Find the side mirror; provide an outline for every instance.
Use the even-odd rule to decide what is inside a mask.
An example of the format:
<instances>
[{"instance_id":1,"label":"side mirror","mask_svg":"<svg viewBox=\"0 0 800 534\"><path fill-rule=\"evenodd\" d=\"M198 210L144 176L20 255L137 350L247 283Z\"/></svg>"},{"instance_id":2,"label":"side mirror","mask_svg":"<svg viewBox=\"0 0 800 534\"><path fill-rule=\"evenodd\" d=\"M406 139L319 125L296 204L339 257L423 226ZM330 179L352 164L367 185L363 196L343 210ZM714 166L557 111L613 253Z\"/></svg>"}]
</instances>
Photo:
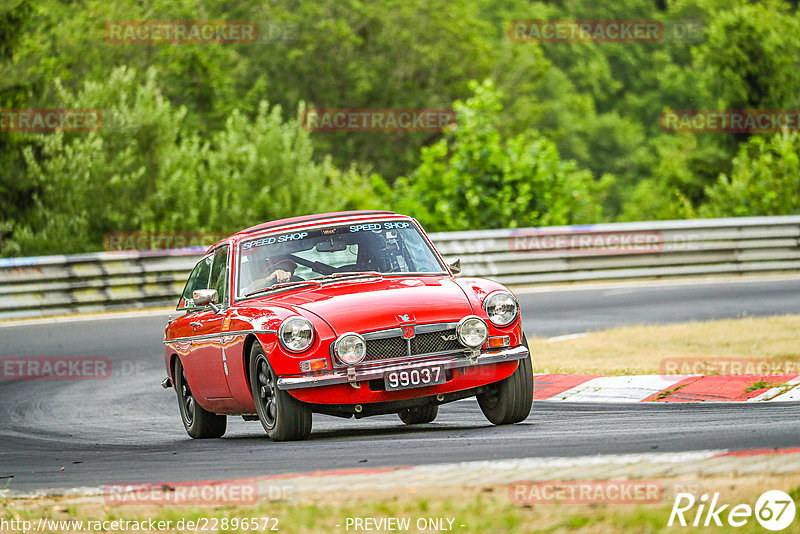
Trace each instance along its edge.
<instances>
[{"instance_id":1,"label":"side mirror","mask_svg":"<svg viewBox=\"0 0 800 534\"><path fill-rule=\"evenodd\" d=\"M454 275L461 273L462 269L461 267L461 263L460 259L457 259L448 264L449 271Z\"/></svg>"},{"instance_id":2,"label":"side mirror","mask_svg":"<svg viewBox=\"0 0 800 534\"><path fill-rule=\"evenodd\" d=\"M219 307L215 305L218 303L219 297L216 289L199 289L193 291L193 300L195 306L204 306L209 305L213 309L215 313L219 313Z\"/></svg>"}]
</instances>

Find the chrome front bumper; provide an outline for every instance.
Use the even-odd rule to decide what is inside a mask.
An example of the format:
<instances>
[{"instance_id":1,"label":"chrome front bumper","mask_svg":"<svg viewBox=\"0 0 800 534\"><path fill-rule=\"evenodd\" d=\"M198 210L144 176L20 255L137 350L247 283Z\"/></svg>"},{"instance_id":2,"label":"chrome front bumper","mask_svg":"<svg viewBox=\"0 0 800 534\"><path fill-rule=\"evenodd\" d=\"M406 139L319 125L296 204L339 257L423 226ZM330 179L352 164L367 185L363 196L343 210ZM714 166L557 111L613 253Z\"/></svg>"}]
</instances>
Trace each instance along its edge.
<instances>
[{"instance_id":1,"label":"chrome front bumper","mask_svg":"<svg viewBox=\"0 0 800 534\"><path fill-rule=\"evenodd\" d=\"M284 390L324 386L347 383L353 383L383 378L387 371L404 370L435 365L443 365L445 369L454 369L484 365L524 359L530 354L525 346L519 346L497 350L484 350L475 355L468 351L433 357L412 359L399 362L384 362L375 366L354 367L338 369L321 374L297 376L289 376L278 378L277 385L279 389Z\"/></svg>"}]
</instances>

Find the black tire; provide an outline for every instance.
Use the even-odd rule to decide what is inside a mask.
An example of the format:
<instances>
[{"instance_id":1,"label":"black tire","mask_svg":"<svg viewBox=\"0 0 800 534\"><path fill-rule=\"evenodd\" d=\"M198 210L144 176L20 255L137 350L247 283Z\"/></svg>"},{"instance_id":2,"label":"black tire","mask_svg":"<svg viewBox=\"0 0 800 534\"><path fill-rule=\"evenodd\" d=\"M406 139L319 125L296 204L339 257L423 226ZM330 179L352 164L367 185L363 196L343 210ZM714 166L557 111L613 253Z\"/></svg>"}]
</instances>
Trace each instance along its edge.
<instances>
[{"instance_id":1,"label":"black tire","mask_svg":"<svg viewBox=\"0 0 800 534\"><path fill-rule=\"evenodd\" d=\"M527 358L520 360L517 370L509 377L493 385L490 390L477 396L478 403L482 411L488 420L495 425L512 424L524 421L530 413L532 407L533 387L533 374L530 353ZM526 339L523 335L523 345L528 346Z\"/></svg>"},{"instance_id":2,"label":"black tire","mask_svg":"<svg viewBox=\"0 0 800 534\"><path fill-rule=\"evenodd\" d=\"M227 419L226 415L217 415L202 408L196 401L192 393L185 375L180 359L176 359L174 373L175 388L177 393L179 408L184 426L189 436L196 439L217 438L221 437L226 433Z\"/></svg>"},{"instance_id":3,"label":"black tire","mask_svg":"<svg viewBox=\"0 0 800 534\"><path fill-rule=\"evenodd\" d=\"M260 344L256 341L251 349L249 365L250 385L259 419L269 438L275 441L286 441L301 440L307 438L311 431L312 423L312 416L311 409L306 405L298 401L286 392L278 389L277 384L277 378L270 365Z\"/></svg>"},{"instance_id":4,"label":"black tire","mask_svg":"<svg viewBox=\"0 0 800 534\"><path fill-rule=\"evenodd\" d=\"M430 423L437 417L439 406L435 404L418 407L402 409L398 414L403 423L409 425Z\"/></svg>"}]
</instances>

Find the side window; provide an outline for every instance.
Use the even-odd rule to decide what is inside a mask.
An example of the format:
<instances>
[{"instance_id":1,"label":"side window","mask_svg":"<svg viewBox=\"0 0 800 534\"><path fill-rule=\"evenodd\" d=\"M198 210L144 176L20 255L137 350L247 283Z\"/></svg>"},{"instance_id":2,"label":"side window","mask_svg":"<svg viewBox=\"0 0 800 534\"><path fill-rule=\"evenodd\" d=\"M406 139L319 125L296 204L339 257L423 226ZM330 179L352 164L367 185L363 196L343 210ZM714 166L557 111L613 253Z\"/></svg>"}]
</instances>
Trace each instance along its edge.
<instances>
[{"instance_id":1,"label":"side window","mask_svg":"<svg viewBox=\"0 0 800 534\"><path fill-rule=\"evenodd\" d=\"M227 276L228 271L227 266L228 253L229 247L224 246L217 249L214 254L211 272L211 283L209 288L218 290L219 302L224 305L229 303Z\"/></svg>"},{"instance_id":2,"label":"side window","mask_svg":"<svg viewBox=\"0 0 800 534\"><path fill-rule=\"evenodd\" d=\"M209 276L211 269L212 256L209 255L200 260L191 273L183 292L177 307L178 310L189 309L194 308L193 296L193 291L199 289L205 289L209 287Z\"/></svg>"}]
</instances>

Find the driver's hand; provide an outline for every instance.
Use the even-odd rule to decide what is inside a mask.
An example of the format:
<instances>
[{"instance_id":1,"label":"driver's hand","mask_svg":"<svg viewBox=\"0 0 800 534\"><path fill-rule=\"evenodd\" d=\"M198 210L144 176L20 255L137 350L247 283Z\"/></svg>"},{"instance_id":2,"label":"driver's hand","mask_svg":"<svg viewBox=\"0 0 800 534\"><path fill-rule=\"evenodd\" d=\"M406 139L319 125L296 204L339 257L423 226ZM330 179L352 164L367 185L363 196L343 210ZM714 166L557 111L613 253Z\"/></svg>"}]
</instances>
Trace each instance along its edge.
<instances>
[{"instance_id":1,"label":"driver's hand","mask_svg":"<svg viewBox=\"0 0 800 534\"><path fill-rule=\"evenodd\" d=\"M275 279L276 283L282 283L290 281L292 275L291 272L279 269L272 274L271 278Z\"/></svg>"}]
</instances>

